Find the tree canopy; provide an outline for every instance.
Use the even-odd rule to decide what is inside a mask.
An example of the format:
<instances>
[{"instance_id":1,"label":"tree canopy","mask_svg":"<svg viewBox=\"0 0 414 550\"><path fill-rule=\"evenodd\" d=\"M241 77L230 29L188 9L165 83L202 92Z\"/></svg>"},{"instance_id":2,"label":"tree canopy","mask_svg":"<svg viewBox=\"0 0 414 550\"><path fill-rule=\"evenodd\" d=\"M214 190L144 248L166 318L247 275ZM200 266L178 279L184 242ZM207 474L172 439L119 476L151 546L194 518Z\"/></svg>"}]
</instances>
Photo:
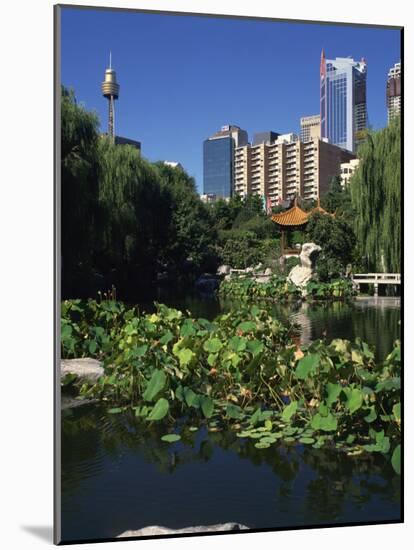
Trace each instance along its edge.
<instances>
[{"instance_id":1,"label":"tree canopy","mask_svg":"<svg viewBox=\"0 0 414 550\"><path fill-rule=\"evenodd\" d=\"M355 214L353 221L353 226L357 239L359 252L363 260L364 268L370 271L381 272L400 272L401 256L401 154L400 121L398 116L388 127L380 131L368 133L367 140L359 149L360 163L350 180L350 189L352 204Z\"/></svg>"},{"instance_id":2,"label":"tree canopy","mask_svg":"<svg viewBox=\"0 0 414 550\"><path fill-rule=\"evenodd\" d=\"M317 271L321 280L326 281L337 277L345 272L347 264L352 262L354 255L354 249L356 241L352 228L346 221L324 214L317 213L312 214L306 228L306 239L319 245L323 248L317 262Z\"/></svg>"},{"instance_id":3,"label":"tree canopy","mask_svg":"<svg viewBox=\"0 0 414 550\"><path fill-rule=\"evenodd\" d=\"M115 284L125 296L134 288L144 287L146 283L155 279L158 270L168 269L180 271L186 262L191 264L194 273L201 271L214 255L212 245L215 238L210 210L200 199L196 191L194 180L180 168L173 168L160 163L153 164L144 159L132 146L115 144L105 136L100 136L98 132L99 119L77 103L74 93L62 88L62 130L61 139L62 159L62 264L63 268L62 287L63 295L89 296L98 286Z\"/></svg>"}]
</instances>

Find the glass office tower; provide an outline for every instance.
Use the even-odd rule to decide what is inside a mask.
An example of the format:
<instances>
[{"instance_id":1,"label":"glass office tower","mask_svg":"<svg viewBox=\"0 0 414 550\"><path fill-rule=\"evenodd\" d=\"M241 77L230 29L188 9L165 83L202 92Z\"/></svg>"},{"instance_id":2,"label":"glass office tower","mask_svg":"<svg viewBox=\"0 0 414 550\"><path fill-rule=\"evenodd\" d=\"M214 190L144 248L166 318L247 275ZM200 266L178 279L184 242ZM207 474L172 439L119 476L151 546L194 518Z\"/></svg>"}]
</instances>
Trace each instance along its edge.
<instances>
[{"instance_id":1,"label":"glass office tower","mask_svg":"<svg viewBox=\"0 0 414 550\"><path fill-rule=\"evenodd\" d=\"M236 126L230 125L226 125L218 132L211 137L204 141L203 154L204 195L213 198L227 198L231 197L233 188L234 148L247 144L247 133Z\"/></svg>"},{"instance_id":2,"label":"glass office tower","mask_svg":"<svg viewBox=\"0 0 414 550\"><path fill-rule=\"evenodd\" d=\"M327 60L322 50L320 73L320 105L321 127L321 137L326 139L331 143L354 153L358 146L366 138L367 120L366 89L367 65L364 59L356 63L352 58L337 58L333 60Z\"/></svg>"},{"instance_id":3,"label":"glass office tower","mask_svg":"<svg viewBox=\"0 0 414 550\"><path fill-rule=\"evenodd\" d=\"M232 192L233 170L233 153L234 149L233 140L230 136L224 138L212 140L208 139L204 141L204 194L209 196L220 197L230 197Z\"/></svg>"}]
</instances>

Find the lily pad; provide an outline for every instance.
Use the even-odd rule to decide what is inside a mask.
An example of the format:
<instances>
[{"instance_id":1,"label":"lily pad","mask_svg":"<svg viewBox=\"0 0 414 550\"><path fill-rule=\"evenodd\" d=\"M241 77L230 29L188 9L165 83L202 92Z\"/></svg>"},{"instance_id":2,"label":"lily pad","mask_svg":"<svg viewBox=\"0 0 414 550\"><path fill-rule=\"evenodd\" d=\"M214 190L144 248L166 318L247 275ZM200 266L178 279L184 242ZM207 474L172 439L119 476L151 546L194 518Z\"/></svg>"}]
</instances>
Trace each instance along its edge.
<instances>
[{"instance_id":1,"label":"lily pad","mask_svg":"<svg viewBox=\"0 0 414 550\"><path fill-rule=\"evenodd\" d=\"M311 444L315 443L315 439L310 437L301 437L299 440L300 443L305 444Z\"/></svg>"},{"instance_id":2,"label":"lily pad","mask_svg":"<svg viewBox=\"0 0 414 550\"><path fill-rule=\"evenodd\" d=\"M165 442L172 443L179 441L181 438L181 436L177 434L166 434L161 437L161 440Z\"/></svg>"},{"instance_id":3,"label":"lily pad","mask_svg":"<svg viewBox=\"0 0 414 550\"><path fill-rule=\"evenodd\" d=\"M269 448L271 444L260 441L254 445L256 447L254 448L262 449Z\"/></svg>"},{"instance_id":4,"label":"lily pad","mask_svg":"<svg viewBox=\"0 0 414 550\"><path fill-rule=\"evenodd\" d=\"M147 420L152 421L158 421L164 418L167 414L169 410L169 402L164 398L160 398L155 405L151 412L147 418Z\"/></svg>"},{"instance_id":5,"label":"lily pad","mask_svg":"<svg viewBox=\"0 0 414 550\"><path fill-rule=\"evenodd\" d=\"M399 444L394 450L392 455L391 462L394 469L397 474L400 475L401 471L401 447Z\"/></svg>"}]
</instances>

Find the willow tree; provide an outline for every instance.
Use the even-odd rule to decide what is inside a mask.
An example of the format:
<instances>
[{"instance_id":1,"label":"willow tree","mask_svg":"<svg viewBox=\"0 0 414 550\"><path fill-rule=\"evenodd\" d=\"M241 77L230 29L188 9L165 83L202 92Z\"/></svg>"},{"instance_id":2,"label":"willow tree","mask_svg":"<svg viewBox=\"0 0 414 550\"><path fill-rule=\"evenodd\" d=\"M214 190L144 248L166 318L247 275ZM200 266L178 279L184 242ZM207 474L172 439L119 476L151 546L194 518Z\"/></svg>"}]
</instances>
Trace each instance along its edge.
<instances>
[{"instance_id":1,"label":"willow tree","mask_svg":"<svg viewBox=\"0 0 414 550\"><path fill-rule=\"evenodd\" d=\"M386 128L378 132L369 133L367 140L359 149L360 164L350 181L350 188L352 204L354 211L354 230L357 238L359 253L362 258L365 269L377 272L399 272L401 257L401 155L400 122L398 118Z\"/></svg>"},{"instance_id":2,"label":"willow tree","mask_svg":"<svg viewBox=\"0 0 414 550\"><path fill-rule=\"evenodd\" d=\"M153 272L168 238L171 217L169 193L161 186L158 173L154 165L142 158L134 147L126 145L115 145L109 138L102 137L99 144L99 201L104 219L99 266L104 273L114 269L118 273L117 282L120 283L119 276L124 281L140 274Z\"/></svg>"},{"instance_id":3,"label":"willow tree","mask_svg":"<svg viewBox=\"0 0 414 550\"><path fill-rule=\"evenodd\" d=\"M61 238L62 260L62 292L64 296L73 294L84 283L92 271L93 255L100 232L98 226L99 213L98 196L98 182L97 178L98 166L97 150L99 137L98 130L99 121L95 114L87 111L82 105L78 104L73 91L62 87L61 116Z\"/></svg>"}]
</instances>

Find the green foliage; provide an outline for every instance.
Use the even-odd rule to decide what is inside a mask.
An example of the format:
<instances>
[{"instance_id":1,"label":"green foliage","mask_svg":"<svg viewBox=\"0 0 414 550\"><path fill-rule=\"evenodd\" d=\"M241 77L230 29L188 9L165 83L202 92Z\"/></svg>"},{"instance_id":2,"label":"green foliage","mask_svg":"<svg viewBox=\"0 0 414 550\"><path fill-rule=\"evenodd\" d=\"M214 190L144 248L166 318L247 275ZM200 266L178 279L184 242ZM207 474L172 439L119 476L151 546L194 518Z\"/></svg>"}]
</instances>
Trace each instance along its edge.
<instances>
[{"instance_id":1,"label":"green foliage","mask_svg":"<svg viewBox=\"0 0 414 550\"><path fill-rule=\"evenodd\" d=\"M98 157L98 117L93 113L87 112L82 105L77 104L73 91L62 87L61 116L61 239L62 262L64 269L62 283L64 287L72 287L77 279L82 279L86 283L90 277L92 257L90 252L100 245L101 214L98 198L99 194L98 177L99 162Z\"/></svg>"},{"instance_id":2,"label":"green foliage","mask_svg":"<svg viewBox=\"0 0 414 550\"><path fill-rule=\"evenodd\" d=\"M311 216L306 229L306 240L320 245L322 249L321 253L316 262L316 271L321 281L327 281L340 276L344 273L347 265L352 262L356 240L351 227L346 221L330 216L316 213Z\"/></svg>"},{"instance_id":3,"label":"green foliage","mask_svg":"<svg viewBox=\"0 0 414 550\"><path fill-rule=\"evenodd\" d=\"M102 230L102 247L100 251L100 269L107 271L114 267L121 269L124 278L139 269L155 269L155 261L170 237L171 217L171 196L167 189L161 186L156 168L139 156L132 146L115 146L109 138L101 138L98 149L99 153L99 197L104 223ZM153 216L156 207L157 216Z\"/></svg>"},{"instance_id":4,"label":"green foliage","mask_svg":"<svg viewBox=\"0 0 414 550\"><path fill-rule=\"evenodd\" d=\"M166 381L166 376L164 371L158 369L153 371L151 378L148 383L145 390L142 395L143 399L146 401L152 401L159 392L165 387Z\"/></svg>"},{"instance_id":5,"label":"green foliage","mask_svg":"<svg viewBox=\"0 0 414 550\"><path fill-rule=\"evenodd\" d=\"M395 447L395 448L393 452L391 462L392 460L392 465L396 473L399 474L401 473L401 448L400 444Z\"/></svg>"},{"instance_id":6,"label":"green foliage","mask_svg":"<svg viewBox=\"0 0 414 550\"><path fill-rule=\"evenodd\" d=\"M168 400L164 398L160 398L156 403L147 418L148 418L149 421L156 421L161 420L167 415L169 408L169 404Z\"/></svg>"},{"instance_id":7,"label":"green foliage","mask_svg":"<svg viewBox=\"0 0 414 550\"><path fill-rule=\"evenodd\" d=\"M173 443L179 441L181 438L181 436L177 434L167 434L161 437L162 442L163 441L169 443Z\"/></svg>"},{"instance_id":8,"label":"green foliage","mask_svg":"<svg viewBox=\"0 0 414 550\"><path fill-rule=\"evenodd\" d=\"M216 247L216 252L221 262L237 269L253 266L260 262L270 264L278 258L280 251L279 241L280 233L277 225L273 223L263 209L262 199L258 196L250 194L244 197L236 194L228 202L220 199L209 205L212 218L213 230L218 232L218 241Z\"/></svg>"},{"instance_id":9,"label":"green foliage","mask_svg":"<svg viewBox=\"0 0 414 550\"><path fill-rule=\"evenodd\" d=\"M238 239L232 238L227 240L222 250L222 259L224 264L229 265L236 269L244 268L258 264L263 258L259 248L259 242L253 233L244 231Z\"/></svg>"},{"instance_id":10,"label":"green foliage","mask_svg":"<svg viewBox=\"0 0 414 550\"><path fill-rule=\"evenodd\" d=\"M252 233L259 239L272 239L279 236L279 231L277 225L271 221L270 217L265 216L262 214L256 214L255 216L250 218L243 223L242 228L244 230ZM241 226L235 224L236 228Z\"/></svg>"},{"instance_id":11,"label":"green foliage","mask_svg":"<svg viewBox=\"0 0 414 550\"><path fill-rule=\"evenodd\" d=\"M301 290L293 284L288 282L286 278L273 275L268 283L259 283L255 281L250 277L240 277L222 281L219 288L219 296L231 296L245 301L265 299L291 300L301 298Z\"/></svg>"},{"instance_id":12,"label":"green foliage","mask_svg":"<svg viewBox=\"0 0 414 550\"><path fill-rule=\"evenodd\" d=\"M298 299L317 300L342 300L350 298L355 294L351 280L345 279L334 280L328 283L324 283L315 281L310 281L306 287L306 296L302 296L301 290L292 283L288 282L286 278L281 276L273 275L268 283L261 283L257 282L251 277L236 277L221 282L219 289L219 296L231 296L245 301L265 299L282 300L286 301Z\"/></svg>"},{"instance_id":13,"label":"green foliage","mask_svg":"<svg viewBox=\"0 0 414 550\"><path fill-rule=\"evenodd\" d=\"M334 213L337 219L342 219L350 224L353 218L353 213L350 194L349 187L343 188L341 184L341 180L340 176L333 176L328 192L321 197L321 205L327 212Z\"/></svg>"},{"instance_id":14,"label":"green foliage","mask_svg":"<svg viewBox=\"0 0 414 550\"><path fill-rule=\"evenodd\" d=\"M306 285L307 297L317 300L340 300L352 298L356 293L353 287L352 281L349 279L339 279L328 282L323 282L311 281Z\"/></svg>"},{"instance_id":15,"label":"green foliage","mask_svg":"<svg viewBox=\"0 0 414 550\"><path fill-rule=\"evenodd\" d=\"M359 149L360 164L350 180L350 188L352 203L355 213L353 220L354 231L357 237L359 254L363 259L364 269L373 272L400 272L401 258L401 130L399 117L386 128L378 132L369 133L366 142Z\"/></svg>"},{"instance_id":16,"label":"green foliage","mask_svg":"<svg viewBox=\"0 0 414 550\"><path fill-rule=\"evenodd\" d=\"M109 335L109 345L98 346L92 355L104 361L105 373L95 384L81 386L81 395L104 399L112 414L120 414L131 408L143 422L162 422L170 424L181 418L191 427L207 421L211 431L229 428L237 429L239 437L254 439L256 448L263 449L275 444L306 444L319 448L326 444L334 445L351 456L367 453L380 453L389 457L395 470L399 472L399 449L401 424L400 399L400 349L399 341L383 363L375 363L373 354L366 344L357 339L354 343L338 339L327 344L319 340L298 349L291 339L291 327L286 327L257 306L247 307L221 315L212 322L202 319L191 319L188 314L158 304L156 314L142 315L115 302L98 304L91 301L85 302L64 302L62 324L66 327L62 347L63 357L85 353L85 332L89 334L88 324L95 327L102 323L102 332ZM179 441L180 434L169 433L161 438L167 442ZM180 361L181 350L191 351L191 361ZM191 333L182 329L189 323L195 330ZM214 369L210 366L214 356Z\"/></svg>"},{"instance_id":17,"label":"green foliage","mask_svg":"<svg viewBox=\"0 0 414 550\"><path fill-rule=\"evenodd\" d=\"M296 401L292 401L291 403L284 408L281 415L281 419L285 422L289 422L291 419L295 414L298 408L298 402Z\"/></svg>"},{"instance_id":18,"label":"green foliage","mask_svg":"<svg viewBox=\"0 0 414 550\"><path fill-rule=\"evenodd\" d=\"M168 192L170 196L170 208L172 212L171 224L169 228L169 237L165 252L166 260L180 266L189 259L197 269L204 270L212 265L214 270L218 261L213 250L213 244L217 238L216 231L213 226L213 220L210 210L200 199L197 193L194 179L187 175L183 169L170 167L162 163L157 163L156 167L160 175L163 186ZM160 223L158 209L155 208L151 214L158 224ZM157 211L156 217L153 212Z\"/></svg>"}]
</instances>

